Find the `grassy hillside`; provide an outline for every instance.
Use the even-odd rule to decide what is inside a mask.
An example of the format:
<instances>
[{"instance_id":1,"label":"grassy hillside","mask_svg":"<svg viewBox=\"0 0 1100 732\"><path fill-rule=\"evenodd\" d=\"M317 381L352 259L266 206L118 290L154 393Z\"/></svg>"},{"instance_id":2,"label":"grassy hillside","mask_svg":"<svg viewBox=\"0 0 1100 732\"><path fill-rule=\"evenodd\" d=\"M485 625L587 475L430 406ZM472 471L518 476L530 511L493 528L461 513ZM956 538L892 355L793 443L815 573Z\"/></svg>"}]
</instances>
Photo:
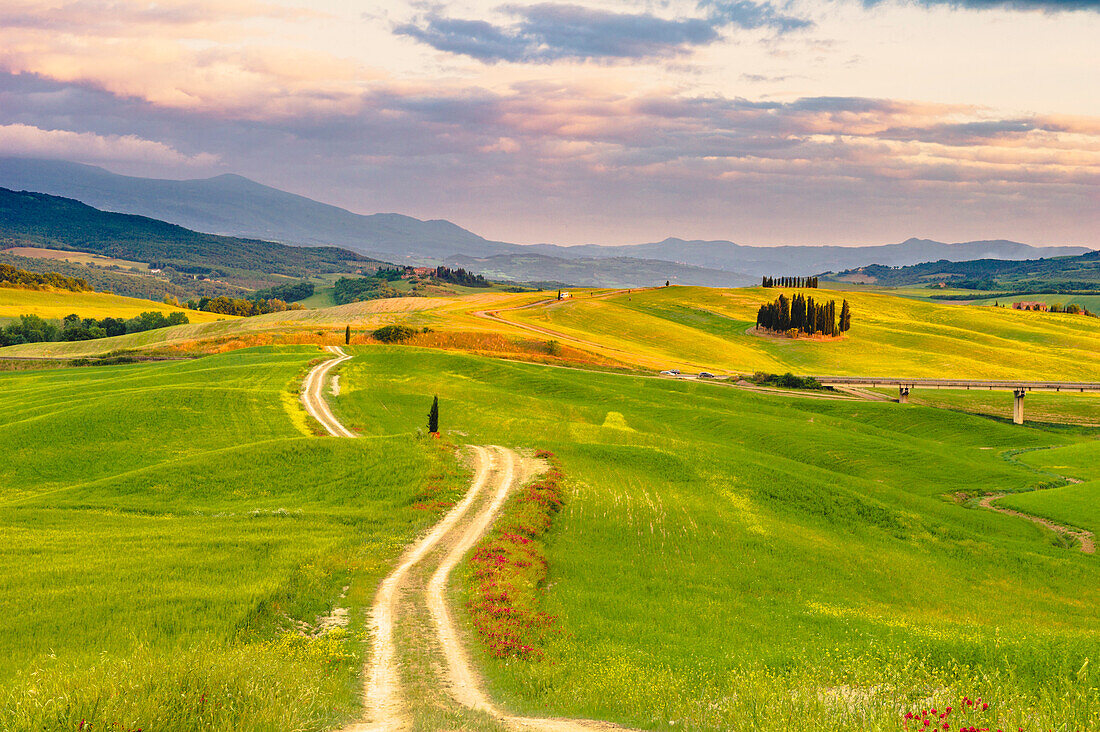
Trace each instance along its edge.
<instances>
[{"instance_id":1,"label":"grassy hillside","mask_svg":"<svg viewBox=\"0 0 1100 732\"><path fill-rule=\"evenodd\" d=\"M0 287L0 319L13 318L26 314L33 314L49 319L58 319L74 313L83 318L93 317L99 319L107 317L130 318L145 312L153 311L165 313L184 312L192 323L205 323L221 320L236 319L228 316L185 309L151 301L103 293L48 290L31 290L16 288ZM54 344L31 344L46 347Z\"/></svg>"},{"instance_id":2,"label":"grassy hillside","mask_svg":"<svg viewBox=\"0 0 1100 732\"><path fill-rule=\"evenodd\" d=\"M1009 496L1000 501L1001 505L1048 518L1063 523L1092 531L1094 535L1100 535L1100 442L1092 441L1066 447L1024 453L1018 457L1021 461L1045 473L1069 477L1082 482L1061 487Z\"/></svg>"},{"instance_id":3,"label":"grassy hillside","mask_svg":"<svg viewBox=\"0 0 1100 732\"><path fill-rule=\"evenodd\" d=\"M302 312L286 313L105 340L97 343L21 346L6 352L16 355L88 355L117 348L165 347L184 349L210 339L254 344L278 337L316 340L340 337L346 323L359 333L394 322L451 334L465 334L475 344L482 335L553 342L597 354L592 360L613 361L653 370L672 367L735 373L790 371L803 374L1094 380L1100 372L1100 319L1062 314L1036 313L919 300L878 293L814 291L815 298L849 299L853 313L852 328L842 339L829 342L764 338L745 332L754 325L758 305L779 296L779 289L722 289L672 287L637 291L581 290L566 301L520 309L508 309L544 301L554 293L501 293L381 300ZM499 310L500 321L476 316L483 310ZM534 332L519 325L545 329Z\"/></svg>"},{"instance_id":4,"label":"grassy hillside","mask_svg":"<svg viewBox=\"0 0 1100 732\"><path fill-rule=\"evenodd\" d=\"M86 252L103 256L153 265L157 269L172 269L184 274L198 274L247 281L264 274L303 277L332 272L351 272L360 267L374 268L378 261L347 250L334 247L298 247L251 239L242 239L201 233L151 218L103 211L71 199L30 192L17 192L0 188L0 247L43 247L51 249Z\"/></svg>"},{"instance_id":5,"label":"grassy hillside","mask_svg":"<svg viewBox=\"0 0 1100 732\"><path fill-rule=\"evenodd\" d=\"M882 285L895 286L924 284L943 281L949 283L965 282L988 289L1019 289L1039 285L1064 284L1094 289L1100 282L1100 252L1093 251L1075 256L1051 257L1018 261L998 259L982 259L958 262L943 260L899 267L891 267L875 264L838 273L836 277L843 280L856 278Z\"/></svg>"},{"instance_id":6,"label":"grassy hillside","mask_svg":"<svg viewBox=\"0 0 1100 732\"><path fill-rule=\"evenodd\" d=\"M745 332L754 325L758 306L792 290L751 288L731 290L696 288L664 288L598 297L579 296L554 305L500 313L506 320L543 327L635 355L640 363L662 368L672 367L749 372L756 370L810 374L934 377L1095 379L1100 370L1100 319L926 302L882 294L806 291L817 298L849 299L853 313L851 330L838 342L762 338Z\"/></svg>"},{"instance_id":7,"label":"grassy hillside","mask_svg":"<svg viewBox=\"0 0 1100 732\"><path fill-rule=\"evenodd\" d=\"M0 374L0 544L0 730L144 729L149 730L329 730L357 713L363 609L377 581L408 541L438 517L438 510L419 503L427 496L447 502L462 487L449 456L401 429L370 441L314 438L294 393L308 363L321 354L311 348L244 351L185 362ZM349 609L350 628L308 639L299 628L317 633L318 618L339 605Z\"/></svg>"},{"instance_id":8,"label":"grassy hillside","mask_svg":"<svg viewBox=\"0 0 1100 732\"><path fill-rule=\"evenodd\" d=\"M1085 436L1009 425L957 412L891 404L768 396L706 384L572 371L407 348L369 348L346 365L336 411L371 434L386 434L421 422L432 394L439 394L443 430L470 442L543 448L554 451L569 483L565 506L555 523L549 551L550 578L541 592L543 609L557 620L540 662L481 660L494 692L522 711L605 718L648 729L739 730L900 730L904 711L955 706L954 723L1015 730L1100 729L1100 672L1088 659L1100 658L1100 567L1095 558L1061 546L1031 522L962 506L948 498L957 491L1022 491L1051 479L1001 455L1011 449L1079 443ZM722 331L722 320L700 317L696 331ZM989 710L965 709L963 695L988 701ZM613 302L604 312L637 312Z\"/></svg>"}]
</instances>

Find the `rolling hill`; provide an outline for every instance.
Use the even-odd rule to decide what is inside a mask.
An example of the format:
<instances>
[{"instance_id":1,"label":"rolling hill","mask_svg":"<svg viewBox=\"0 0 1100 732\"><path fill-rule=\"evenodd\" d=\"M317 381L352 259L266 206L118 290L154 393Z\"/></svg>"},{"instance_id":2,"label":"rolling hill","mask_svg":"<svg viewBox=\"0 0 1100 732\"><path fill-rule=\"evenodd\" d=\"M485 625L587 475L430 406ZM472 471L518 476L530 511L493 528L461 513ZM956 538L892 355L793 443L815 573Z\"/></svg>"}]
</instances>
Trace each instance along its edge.
<instances>
[{"instance_id":1,"label":"rolling hill","mask_svg":"<svg viewBox=\"0 0 1100 732\"><path fill-rule=\"evenodd\" d=\"M230 322L189 325L92 342L35 344L0 349L0 355L86 356L117 348L164 348L203 351L203 343L233 342L239 345L284 342L342 342L345 324L359 333L390 323L434 330L416 342L478 351L489 350L486 339L523 340L545 345L549 341L592 355L592 359L655 371L672 367L726 373L766 372L829 375L1039 379L1093 381L1100 372L1100 319L1078 315L1019 311L913 299L883 293L810 291L816 299L848 299L853 313L852 328L842 339L830 342L768 338L749 334L758 306L777 297L778 289L731 289L673 287L634 291L578 291L568 300L543 304L552 293L488 293L470 296L379 300L331 308L271 314Z\"/></svg>"},{"instance_id":2,"label":"rolling hill","mask_svg":"<svg viewBox=\"0 0 1100 732\"><path fill-rule=\"evenodd\" d=\"M949 286L989 290L1032 291L1055 287L1059 289L1100 289L1100 251L1090 251L1076 256L1061 256L1013 261L986 258L962 262L943 260L899 267L891 267L875 264L838 272L833 278L842 281L859 281L887 286L926 285L942 281Z\"/></svg>"}]
</instances>

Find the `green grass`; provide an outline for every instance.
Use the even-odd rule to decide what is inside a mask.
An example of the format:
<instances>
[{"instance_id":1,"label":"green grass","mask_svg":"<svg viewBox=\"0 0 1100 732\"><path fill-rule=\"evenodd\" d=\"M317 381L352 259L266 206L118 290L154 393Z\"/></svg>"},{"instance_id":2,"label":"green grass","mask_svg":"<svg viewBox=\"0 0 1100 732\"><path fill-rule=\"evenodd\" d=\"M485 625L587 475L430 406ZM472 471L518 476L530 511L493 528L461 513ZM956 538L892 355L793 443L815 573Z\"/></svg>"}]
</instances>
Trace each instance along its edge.
<instances>
[{"instance_id":1,"label":"green grass","mask_svg":"<svg viewBox=\"0 0 1100 732\"><path fill-rule=\"evenodd\" d=\"M550 572L543 609L559 618L560 633L539 662L497 661L479 655L493 692L519 711L602 718L650 729L814 730L825 729L900 730L903 710L958 705L962 695L982 696L992 709L955 720L959 724L1033 730L1082 730L1100 727L1100 618L1100 568L1095 559L1067 549L1033 523L960 505L946 497L958 491L1025 491L1051 478L1000 456L1003 451L1089 442L1084 434L1016 426L958 412L886 403L841 402L755 394L715 385L563 370L410 348L360 348L345 368L337 411L370 432L385 434L422 423L433 394L439 394L443 430L467 442L547 448L557 453L569 492L549 542ZM1021 455L1021 461L1056 451L1039 450Z\"/></svg>"},{"instance_id":2,"label":"green grass","mask_svg":"<svg viewBox=\"0 0 1100 732\"><path fill-rule=\"evenodd\" d=\"M1000 500L1001 505L1050 519L1065 524L1092 531L1094 535L1100 535L1100 441L1093 440L1064 447L1025 452L1015 458L1048 475L1065 476L1083 482L1042 490L1012 495Z\"/></svg>"},{"instance_id":3,"label":"green grass","mask_svg":"<svg viewBox=\"0 0 1100 732\"><path fill-rule=\"evenodd\" d=\"M320 355L316 348L245 350L193 361L0 374L0 570L0 730L75 729L85 719L96 729L247 730L329 730L357 714L364 613L377 581L408 542L440 514L416 506L428 495L446 502L460 493L464 482L448 452L401 429L387 436L353 441L313 437L295 392L308 363ZM337 604L350 608L350 629L309 640L293 630L293 622L312 624Z\"/></svg>"}]
</instances>

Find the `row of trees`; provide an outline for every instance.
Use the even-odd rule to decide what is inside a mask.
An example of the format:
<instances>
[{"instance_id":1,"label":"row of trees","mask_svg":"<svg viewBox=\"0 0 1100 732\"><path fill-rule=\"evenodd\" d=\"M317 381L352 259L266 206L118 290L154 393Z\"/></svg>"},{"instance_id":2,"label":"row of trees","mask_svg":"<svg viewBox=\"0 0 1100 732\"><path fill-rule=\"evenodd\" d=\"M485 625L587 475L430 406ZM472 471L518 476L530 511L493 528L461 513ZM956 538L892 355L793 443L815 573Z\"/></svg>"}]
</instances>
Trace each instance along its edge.
<instances>
[{"instance_id":1,"label":"row of trees","mask_svg":"<svg viewBox=\"0 0 1100 732\"><path fill-rule=\"evenodd\" d=\"M775 287L808 288L818 288L818 277L777 277L762 276L762 287L768 288Z\"/></svg>"},{"instance_id":2,"label":"row of trees","mask_svg":"<svg viewBox=\"0 0 1100 732\"><path fill-rule=\"evenodd\" d=\"M776 332L785 332L793 336L799 333L836 336L850 329L851 315L850 308L846 300L843 301L838 318L835 300L824 303L816 303L812 297L795 294L790 300L783 294L774 302L761 305L758 311L757 326Z\"/></svg>"},{"instance_id":3,"label":"row of trees","mask_svg":"<svg viewBox=\"0 0 1100 732\"><path fill-rule=\"evenodd\" d=\"M160 312L152 311L142 313L134 318L124 319L110 317L101 319L83 318L71 313L59 322L50 321L35 315L22 315L19 320L0 330L0 346L6 346L37 342L90 340L139 332L189 323L185 313L175 312L166 316Z\"/></svg>"},{"instance_id":4,"label":"row of trees","mask_svg":"<svg viewBox=\"0 0 1100 732\"><path fill-rule=\"evenodd\" d=\"M65 276L56 272L39 273L17 268L10 265L0 263L0 286L5 286L35 289L45 287L51 287L78 292L88 291L91 289L85 279Z\"/></svg>"},{"instance_id":5,"label":"row of trees","mask_svg":"<svg viewBox=\"0 0 1100 732\"><path fill-rule=\"evenodd\" d=\"M315 292L315 287L313 283L305 281L295 283L283 284L259 290L254 293L253 299L272 299L281 300L288 303L300 301L312 296Z\"/></svg>"},{"instance_id":6,"label":"row of trees","mask_svg":"<svg viewBox=\"0 0 1100 732\"><path fill-rule=\"evenodd\" d=\"M462 268L453 269L443 266L438 266L435 271L434 278L438 280L464 286L478 288L489 288L491 284L484 276L470 272Z\"/></svg>"},{"instance_id":7,"label":"row of trees","mask_svg":"<svg viewBox=\"0 0 1100 732\"><path fill-rule=\"evenodd\" d=\"M278 299L243 299L224 296L214 297L202 297L197 300L190 300L185 304L188 309L220 314L240 316L246 317L290 310L299 310L304 309L302 305L288 303Z\"/></svg>"}]
</instances>

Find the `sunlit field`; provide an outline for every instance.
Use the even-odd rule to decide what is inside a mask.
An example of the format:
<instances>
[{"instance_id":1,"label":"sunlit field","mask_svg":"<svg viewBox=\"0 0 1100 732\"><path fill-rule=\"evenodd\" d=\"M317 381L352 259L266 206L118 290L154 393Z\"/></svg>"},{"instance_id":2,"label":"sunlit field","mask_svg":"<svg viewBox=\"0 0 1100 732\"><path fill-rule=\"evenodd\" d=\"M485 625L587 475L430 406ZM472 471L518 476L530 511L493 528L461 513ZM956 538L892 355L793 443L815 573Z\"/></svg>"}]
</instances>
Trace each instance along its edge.
<instances>
[{"instance_id":1,"label":"sunlit field","mask_svg":"<svg viewBox=\"0 0 1100 732\"><path fill-rule=\"evenodd\" d=\"M517 310L501 314L507 319L551 329L637 355L637 360L656 366L749 372L756 370L818 375L902 376L1092 380L1100 370L1100 319L1062 314L1036 313L917 300L885 294L843 293L823 289L802 291L816 299L849 299L853 313L851 328L840 341L824 342L761 337L745 333L755 322L759 305L795 290L775 288L716 289L675 287L622 293L605 298L579 296L549 307Z\"/></svg>"},{"instance_id":2,"label":"sunlit field","mask_svg":"<svg viewBox=\"0 0 1100 732\"><path fill-rule=\"evenodd\" d=\"M180 352L276 343L342 342L344 326L351 326L360 342L381 325L400 324L473 341L480 337L535 339L589 352L589 360L654 370L675 367L731 373L767 372L830 375L1091 380L1100 372L1100 319L1062 314L1036 313L919 300L887 294L822 290L806 292L818 298L849 299L853 313L852 328L841 339L829 342L760 337L747 332L754 324L759 305L791 291L778 288L723 289L674 287L635 291L575 290L573 298L544 306L514 308L546 300L555 293L501 294L386 299L316 310L287 312L222 322L188 325L91 342L30 344L0 350L0 355L79 357L125 348ZM476 316L484 310L498 311L501 320ZM545 329L541 333L520 327L524 325Z\"/></svg>"},{"instance_id":3,"label":"sunlit field","mask_svg":"<svg viewBox=\"0 0 1100 732\"><path fill-rule=\"evenodd\" d=\"M261 349L180 362L0 374L0 558L0 730L118 729L173 730L327 730L358 714L364 608L391 562L464 486L448 450L417 438L411 425L382 437L351 441L315 437L296 399L299 380L319 350L310 348ZM323 633L319 619L339 606L349 609L350 626Z\"/></svg>"},{"instance_id":4,"label":"sunlit field","mask_svg":"<svg viewBox=\"0 0 1100 732\"><path fill-rule=\"evenodd\" d=\"M820 730L827 729L902 730L904 713L954 707L952 724L1018 730L1088 730L1100 727L1100 679L1094 660L1100 656L1100 564L1031 522L978 509L955 494L1024 491L1049 484L1055 478L1021 460L1056 458L1059 450L1037 450L1012 458L1014 450L1066 445L1057 462L1084 461L1095 444L1093 431L1019 427L983 417L913 405L804 399L751 393L722 386L572 371L410 348L352 348L357 357L346 364L336 412L371 434L388 434L421 422L433 395L440 396L442 430L456 440L552 450L566 478L566 501L549 538L549 571L541 607L558 620L539 661L479 657L495 694L521 712L607 719L648 729Z\"/></svg>"},{"instance_id":5,"label":"sunlit field","mask_svg":"<svg viewBox=\"0 0 1100 732\"><path fill-rule=\"evenodd\" d=\"M36 315L48 319L60 319L74 313L83 318L132 318L143 312L153 311L168 314L174 312L184 312L192 323L205 323L217 320L237 320L231 316L189 310L143 299L124 297L107 293L40 290L0 287L0 318L13 319L25 314Z\"/></svg>"}]
</instances>

